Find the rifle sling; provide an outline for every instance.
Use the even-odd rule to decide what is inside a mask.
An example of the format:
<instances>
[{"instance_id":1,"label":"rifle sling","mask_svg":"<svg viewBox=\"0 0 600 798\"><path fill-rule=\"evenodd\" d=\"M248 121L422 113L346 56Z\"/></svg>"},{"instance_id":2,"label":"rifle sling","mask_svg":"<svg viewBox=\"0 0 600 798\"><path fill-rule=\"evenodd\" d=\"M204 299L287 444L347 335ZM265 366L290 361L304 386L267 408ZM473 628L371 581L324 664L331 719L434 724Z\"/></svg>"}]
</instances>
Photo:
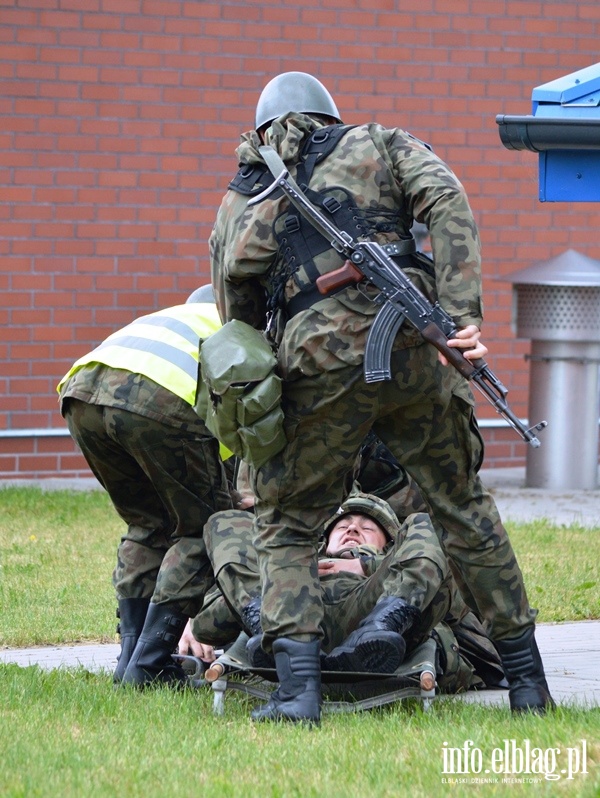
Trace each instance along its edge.
<instances>
[{"instance_id":1,"label":"rifle sling","mask_svg":"<svg viewBox=\"0 0 600 798\"><path fill-rule=\"evenodd\" d=\"M332 296L348 286L342 286L329 292L325 296L318 289L315 282L306 289L293 296L287 303L287 314L290 319L298 313L311 307L328 296ZM417 259L412 257L416 251L416 246L413 236L409 238L399 240L382 245L387 254L396 260L400 268L405 267L421 268L425 269L425 265L420 263ZM275 178L287 168L279 155L271 146L265 145L259 148L260 153ZM288 177L288 182L297 189L299 188L292 178Z\"/></svg>"}]
</instances>

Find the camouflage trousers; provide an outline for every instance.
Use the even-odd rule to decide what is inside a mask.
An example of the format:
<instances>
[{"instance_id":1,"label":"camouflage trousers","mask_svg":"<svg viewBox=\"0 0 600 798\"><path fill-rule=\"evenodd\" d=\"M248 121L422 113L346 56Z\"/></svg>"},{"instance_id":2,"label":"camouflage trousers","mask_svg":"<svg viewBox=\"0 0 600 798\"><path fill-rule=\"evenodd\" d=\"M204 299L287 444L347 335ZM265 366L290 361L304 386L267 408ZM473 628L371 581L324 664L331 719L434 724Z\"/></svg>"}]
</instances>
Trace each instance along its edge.
<instances>
[{"instance_id":1,"label":"camouflage trousers","mask_svg":"<svg viewBox=\"0 0 600 798\"><path fill-rule=\"evenodd\" d=\"M410 515L403 525L397 541L370 577L346 571L320 577L320 588L324 609L321 632L323 650L328 651L340 644L371 611L381 596L396 596L420 610L420 619L406 639L409 649L422 642L450 610L452 595L452 580L446 559L427 514ZM231 634L242 609L261 592L257 555L254 546L254 530L253 517L245 511L230 510L212 515L205 528L205 540L217 582L225 600L226 606L214 594L193 621L192 630L196 639L216 645L227 642L221 633L226 630Z\"/></svg>"},{"instance_id":2,"label":"camouflage trousers","mask_svg":"<svg viewBox=\"0 0 600 798\"><path fill-rule=\"evenodd\" d=\"M419 643L430 629L436 643L437 657L437 681L439 689L446 693L464 692L472 688L498 687L504 676L498 655L477 617L465 604L455 582L444 575L447 571L439 557L440 549L437 540L428 545L427 525L419 519L412 519L407 528L407 541L390 553L378 578L361 578L349 573L321 577L322 593L324 605L323 648L327 652L340 643L352 631L385 591L396 590L421 609L422 619L409 641L409 648ZM213 515L205 529L207 546L218 582L206 595L202 609L192 620L192 631L197 640L219 647L232 643L242 629L239 610L252 599L260 595L257 558L253 546L253 518L242 511L227 511ZM448 608L443 620L439 620L444 608ZM221 589L221 584L227 593L227 600Z\"/></svg>"},{"instance_id":3,"label":"camouflage trousers","mask_svg":"<svg viewBox=\"0 0 600 798\"><path fill-rule=\"evenodd\" d=\"M317 567L317 542L322 526L342 502L344 482L367 435L373 430L419 486L432 516L439 525L441 542L454 567L468 604L479 614L494 639L516 637L534 623L536 612L529 607L522 575L494 501L477 474L483 458L483 444L474 419L472 395L465 380L452 368L439 365L436 350L428 345L417 345L392 353L392 380L366 384L361 367L343 366L339 369L284 381L284 407L288 445L255 473L257 533L256 539L262 588L264 628L268 638L289 637L303 641L320 634L323 610Z\"/></svg>"},{"instance_id":4,"label":"camouflage trousers","mask_svg":"<svg viewBox=\"0 0 600 798\"><path fill-rule=\"evenodd\" d=\"M113 577L117 598L150 598L156 604L173 604L178 611L191 616L199 612L204 595L215 581L203 538L203 526L213 512L232 506L217 443L190 406L188 423L171 426L129 411L67 398L64 404L64 414L71 434L79 446L95 476L107 491L117 512L128 526L119 546Z\"/></svg>"}]
</instances>

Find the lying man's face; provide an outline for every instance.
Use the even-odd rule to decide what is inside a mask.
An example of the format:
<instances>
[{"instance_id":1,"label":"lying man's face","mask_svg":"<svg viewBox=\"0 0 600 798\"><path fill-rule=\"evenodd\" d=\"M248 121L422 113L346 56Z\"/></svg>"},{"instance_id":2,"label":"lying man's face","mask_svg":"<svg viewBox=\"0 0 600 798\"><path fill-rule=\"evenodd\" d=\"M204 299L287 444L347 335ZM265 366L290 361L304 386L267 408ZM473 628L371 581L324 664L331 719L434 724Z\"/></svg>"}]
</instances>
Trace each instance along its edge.
<instances>
[{"instance_id":1,"label":"lying man's face","mask_svg":"<svg viewBox=\"0 0 600 798\"><path fill-rule=\"evenodd\" d=\"M326 552L327 556L334 556L340 551L362 545L371 545L378 551L382 551L389 540L381 526L370 517L362 514L350 514L342 517L334 526L329 534Z\"/></svg>"}]
</instances>

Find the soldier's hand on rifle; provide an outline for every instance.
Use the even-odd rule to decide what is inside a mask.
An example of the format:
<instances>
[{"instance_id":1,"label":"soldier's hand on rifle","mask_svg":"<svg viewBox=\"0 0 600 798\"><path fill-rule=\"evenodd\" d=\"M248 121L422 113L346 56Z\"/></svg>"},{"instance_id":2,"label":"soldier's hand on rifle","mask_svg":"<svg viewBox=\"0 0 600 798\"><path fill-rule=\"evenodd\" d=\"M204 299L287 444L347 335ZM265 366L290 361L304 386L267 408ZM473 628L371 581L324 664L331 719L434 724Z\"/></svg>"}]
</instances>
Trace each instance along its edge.
<instances>
[{"instance_id":1,"label":"soldier's hand on rifle","mask_svg":"<svg viewBox=\"0 0 600 798\"><path fill-rule=\"evenodd\" d=\"M450 347L463 349L465 358L469 360L474 360L485 357L488 352L488 348L480 341L481 332L476 325L469 325L456 332L455 338L448 339L447 344ZM448 366L448 360L440 353L438 353L439 360L444 366Z\"/></svg>"}]
</instances>

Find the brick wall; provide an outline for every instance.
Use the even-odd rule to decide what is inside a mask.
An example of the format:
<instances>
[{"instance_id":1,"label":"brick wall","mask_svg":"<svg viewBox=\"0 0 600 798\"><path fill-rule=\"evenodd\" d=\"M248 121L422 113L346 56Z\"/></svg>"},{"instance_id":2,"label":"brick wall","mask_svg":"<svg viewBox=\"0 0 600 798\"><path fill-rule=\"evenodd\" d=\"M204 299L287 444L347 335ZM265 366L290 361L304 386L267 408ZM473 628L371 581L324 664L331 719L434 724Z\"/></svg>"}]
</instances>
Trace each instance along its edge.
<instances>
[{"instance_id":1,"label":"brick wall","mask_svg":"<svg viewBox=\"0 0 600 798\"><path fill-rule=\"evenodd\" d=\"M278 72L296 69L315 73L333 93L346 122L371 120L403 127L431 143L464 182L481 229L485 270L486 340L491 349L490 363L510 389L511 406L519 416L527 415L527 341L516 340L510 327L511 285L497 281L514 271L572 248L600 259L597 204L540 204L537 199L537 158L531 153L509 152L501 146L495 121L496 113L530 113L532 87L599 61L600 7L596 0L573 2L505 0L289 0L222 2L163 0L0 0L0 177L0 286L3 298L0 308L0 476L36 476L87 472L69 439L56 436L5 437L12 431L64 429L53 389L72 361L134 316L182 301L193 288L208 279L207 240L220 198L236 166L234 151L241 131L251 127L256 99L265 82ZM506 430L488 432L487 465L522 464L525 447ZM484 402L478 411L482 419L495 417Z\"/></svg>"}]
</instances>

